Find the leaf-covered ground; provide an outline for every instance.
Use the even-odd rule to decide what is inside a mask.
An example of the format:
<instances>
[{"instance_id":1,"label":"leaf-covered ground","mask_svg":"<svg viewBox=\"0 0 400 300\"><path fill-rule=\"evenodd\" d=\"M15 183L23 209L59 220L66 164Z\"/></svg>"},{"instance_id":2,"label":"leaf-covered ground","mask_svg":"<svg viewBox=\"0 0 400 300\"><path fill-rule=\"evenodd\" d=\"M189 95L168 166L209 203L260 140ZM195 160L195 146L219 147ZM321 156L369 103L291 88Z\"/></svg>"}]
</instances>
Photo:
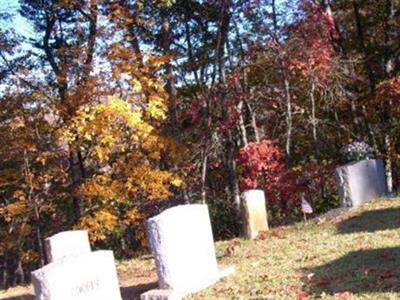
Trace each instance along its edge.
<instances>
[{"instance_id":1,"label":"leaf-covered ground","mask_svg":"<svg viewBox=\"0 0 400 300\"><path fill-rule=\"evenodd\" d=\"M276 228L261 236L258 240L250 241L237 239L217 243L217 253L219 261L222 265L235 265L237 273L223 279L211 288L188 298L191 299L380 299L400 299L400 198L391 200L380 200L367 204L359 209L351 211L333 220L324 222L310 221L292 226ZM157 286L153 259L148 257L117 263L124 300L136 299L140 293ZM0 293L0 299L17 300L32 299L30 288L19 287Z\"/></svg>"}]
</instances>

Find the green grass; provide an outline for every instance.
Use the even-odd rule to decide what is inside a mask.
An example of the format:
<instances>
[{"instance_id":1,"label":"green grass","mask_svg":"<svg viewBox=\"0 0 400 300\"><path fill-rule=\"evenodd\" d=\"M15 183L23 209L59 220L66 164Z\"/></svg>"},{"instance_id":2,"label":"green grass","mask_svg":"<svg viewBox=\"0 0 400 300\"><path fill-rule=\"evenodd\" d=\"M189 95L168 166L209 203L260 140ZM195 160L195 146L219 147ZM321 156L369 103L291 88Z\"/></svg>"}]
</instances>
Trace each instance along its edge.
<instances>
[{"instance_id":1,"label":"green grass","mask_svg":"<svg viewBox=\"0 0 400 300\"><path fill-rule=\"evenodd\" d=\"M333 220L318 224L315 220L286 227L274 228L260 238L252 241L237 239L216 243L218 260L221 265L235 265L237 273L223 279L212 287L200 293L188 297L188 299L375 299L400 299L400 199L380 200L369 203L359 209L351 211ZM137 299L138 295L148 289L156 287L156 278L153 258L146 257L117 263L124 300ZM30 290L20 288L0 293L0 299L24 299L16 296L26 294Z\"/></svg>"},{"instance_id":2,"label":"green grass","mask_svg":"<svg viewBox=\"0 0 400 300\"><path fill-rule=\"evenodd\" d=\"M235 265L237 270L235 275L224 279L211 288L193 296L191 299L400 299L400 199L393 200L380 200L369 203L359 209L351 211L332 221L319 224L315 221L310 221L283 228L272 229L263 239L252 241L236 240L218 243L217 248L221 263Z\"/></svg>"}]
</instances>

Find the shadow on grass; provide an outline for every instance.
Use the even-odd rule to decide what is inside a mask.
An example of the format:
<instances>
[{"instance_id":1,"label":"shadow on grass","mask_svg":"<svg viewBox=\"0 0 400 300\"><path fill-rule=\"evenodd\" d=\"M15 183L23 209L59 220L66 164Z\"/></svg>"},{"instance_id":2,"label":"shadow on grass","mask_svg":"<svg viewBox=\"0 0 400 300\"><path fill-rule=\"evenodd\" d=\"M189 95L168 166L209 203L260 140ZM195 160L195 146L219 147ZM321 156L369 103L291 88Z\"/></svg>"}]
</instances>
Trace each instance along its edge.
<instances>
[{"instance_id":1,"label":"shadow on grass","mask_svg":"<svg viewBox=\"0 0 400 300\"><path fill-rule=\"evenodd\" d=\"M28 294L25 294L23 295L10 297L6 298L1 298L4 300L35 300L35 297L32 295Z\"/></svg>"},{"instance_id":2,"label":"shadow on grass","mask_svg":"<svg viewBox=\"0 0 400 300\"><path fill-rule=\"evenodd\" d=\"M310 294L320 295L323 293L334 295L335 293L348 292L355 294L363 292L365 293L372 292L400 292L400 247L386 248L370 250L364 250L351 252L340 258L324 265L313 268L309 268L304 270L308 275L305 281Z\"/></svg>"},{"instance_id":3,"label":"shadow on grass","mask_svg":"<svg viewBox=\"0 0 400 300\"><path fill-rule=\"evenodd\" d=\"M348 233L361 232L372 232L389 229L395 229L400 228L400 208L388 208L390 209L385 209L365 212L358 216L353 217L349 219L343 221L337 225L338 233L344 234Z\"/></svg>"},{"instance_id":4,"label":"shadow on grass","mask_svg":"<svg viewBox=\"0 0 400 300\"><path fill-rule=\"evenodd\" d=\"M120 287L121 295L123 300L139 300L141 294L149 290L154 289L158 287L158 283L156 282L150 282L152 283L143 284L131 285L133 286ZM25 295L14 296L5 298L1 298L1 299L6 300L35 300L34 296L30 294L23 294Z\"/></svg>"},{"instance_id":5,"label":"shadow on grass","mask_svg":"<svg viewBox=\"0 0 400 300\"><path fill-rule=\"evenodd\" d=\"M120 288L122 297L123 300L139 300L141 294L149 290L154 289L158 287L158 283L155 281L156 282L151 282L151 283L134 285Z\"/></svg>"}]
</instances>

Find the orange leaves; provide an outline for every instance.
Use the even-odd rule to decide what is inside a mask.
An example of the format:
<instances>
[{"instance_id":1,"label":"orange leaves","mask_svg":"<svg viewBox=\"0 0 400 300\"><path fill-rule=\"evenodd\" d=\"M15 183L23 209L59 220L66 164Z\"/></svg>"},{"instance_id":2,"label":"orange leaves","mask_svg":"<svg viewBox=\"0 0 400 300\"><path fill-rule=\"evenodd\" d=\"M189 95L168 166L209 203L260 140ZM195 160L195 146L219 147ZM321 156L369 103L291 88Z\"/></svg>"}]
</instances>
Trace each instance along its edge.
<instances>
[{"instance_id":1,"label":"orange leaves","mask_svg":"<svg viewBox=\"0 0 400 300\"><path fill-rule=\"evenodd\" d=\"M117 220L118 220L117 216L109 211L105 210L99 210L92 215L88 215L84 216L80 222L76 227L86 229L89 231L90 239L93 241L103 240L106 239L108 233L113 230L117 224Z\"/></svg>"},{"instance_id":2,"label":"orange leaves","mask_svg":"<svg viewBox=\"0 0 400 300\"><path fill-rule=\"evenodd\" d=\"M399 110L400 106L400 75L391 79L386 80L381 82L377 87L376 95L373 100L375 105L382 107L384 109L390 109Z\"/></svg>"},{"instance_id":3,"label":"orange leaves","mask_svg":"<svg viewBox=\"0 0 400 300\"><path fill-rule=\"evenodd\" d=\"M10 125L11 129L15 130L17 129L25 126L25 124L24 120L20 117L16 117L11 121Z\"/></svg>"},{"instance_id":4,"label":"orange leaves","mask_svg":"<svg viewBox=\"0 0 400 300\"><path fill-rule=\"evenodd\" d=\"M152 126L147 123L143 120L143 112L138 108L133 106L127 101L114 97L109 97L107 104L100 104L89 107L82 108L68 126L60 132L61 138L65 138L70 143L76 143L81 147L88 145L96 144L107 149L120 141L120 138L126 137L126 133L130 132L130 137L136 140L147 136L152 130Z\"/></svg>"},{"instance_id":5,"label":"orange leaves","mask_svg":"<svg viewBox=\"0 0 400 300\"><path fill-rule=\"evenodd\" d=\"M161 98L157 96L150 96L149 102L147 108L148 115L157 120L164 120L166 117L166 111L167 109L164 103L164 99Z\"/></svg>"},{"instance_id":6,"label":"orange leaves","mask_svg":"<svg viewBox=\"0 0 400 300\"><path fill-rule=\"evenodd\" d=\"M138 106L128 101L115 97L109 97L106 103L89 106L80 109L68 125L59 132L60 138L68 141L70 147L78 149L83 153L88 153L85 161L93 173L79 186L78 193L85 201L86 212L77 226L88 229L93 241L102 240L127 226L135 227L135 232L143 230L142 238L137 237L140 241L145 242L144 228L141 224L147 216L140 210L144 200L163 200L171 196L170 186L179 187L182 183L181 179L176 175L168 171L159 169L159 162L168 149L177 149L173 142L158 133L155 122L164 119L167 108L158 90L162 87L151 81L148 85L153 85L152 91L148 93L148 101L146 105ZM142 81L136 83L136 90L142 89ZM178 157L177 151L172 150L171 156Z\"/></svg>"},{"instance_id":7,"label":"orange leaves","mask_svg":"<svg viewBox=\"0 0 400 300\"><path fill-rule=\"evenodd\" d=\"M112 182L108 175L97 175L88 180L84 182L79 189L79 194L90 204L91 201L98 198L111 199L117 197L118 193L118 188Z\"/></svg>"},{"instance_id":8,"label":"orange leaves","mask_svg":"<svg viewBox=\"0 0 400 300\"><path fill-rule=\"evenodd\" d=\"M26 202L24 201L18 201L20 202L11 203L1 208L0 209L0 216L8 223L12 221L16 217L25 215L27 212L28 207Z\"/></svg>"},{"instance_id":9,"label":"orange leaves","mask_svg":"<svg viewBox=\"0 0 400 300\"><path fill-rule=\"evenodd\" d=\"M24 252L21 258L23 263L27 263L36 262L40 260L40 256L36 251L32 250L27 250L29 251Z\"/></svg>"},{"instance_id":10,"label":"orange leaves","mask_svg":"<svg viewBox=\"0 0 400 300\"><path fill-rule=\"evenodd\" d=\"M396 100L400 100L400 76L398 76L381 82L377 87L377 93L380 97L384 97L384 96L393 100L398 99Z\"/></svg>"},{"instance_id":11,"label":"orange leaves","mask_svg":"<svg viewBox=\"0 0 400 300\"><path fill-rule=\"evenodd\" d=\"M132 222L136 222L139 220L143 220L144 216L135 208L134 208L127 211L124 216L124 223L127 225L131 224Z\"/></svg>"},{"instance_id":12,"label":"orange leaves","mask_svg":"<svg viewBox=\"0 0 400 300\"><path fill-rule=\"evenodd\" d=\"M134 179L140 191L144 192L149 200L163 200L170 196L171 194L169 189L169 185L173 182L177 183L178 177L167 171L163 171L152 167L147 163L143 164L138 166L134 169L132 169L132 175L131 179Z\"/></svg>"},{"instance_id":13,"label":"orange leaves","mask_svg":"<svg viewBox=\"0 0 400 300\"><path fill-rule=\"evenodd\" d=\"M169 62L170 62L171 58L169 55L160 56L158 55L146 55L145 60L148 64L154 68L159 68L165 64Z\"/></svg>"},{"instance_id":14,"label":"orange leaves","mask_svg":"<svg viewBox=\"0 0 400 300\"><path fill-rule=\"evenodd\" d=\"M10 252L14 250L16 246L16 239L10 235L8 235L0 241L0 255L4 255L5 253Z\"/></svg>"}]
</instances>

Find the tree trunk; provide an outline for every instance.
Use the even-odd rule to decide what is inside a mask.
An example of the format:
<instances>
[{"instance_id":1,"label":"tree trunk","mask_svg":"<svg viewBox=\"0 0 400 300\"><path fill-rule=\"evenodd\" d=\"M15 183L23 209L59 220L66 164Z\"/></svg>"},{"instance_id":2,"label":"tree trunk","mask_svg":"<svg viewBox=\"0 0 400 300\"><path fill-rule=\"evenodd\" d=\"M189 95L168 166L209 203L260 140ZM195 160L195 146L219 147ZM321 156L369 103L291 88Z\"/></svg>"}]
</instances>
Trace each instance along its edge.
<instances>
[{"instance_id":1,"label":"tree trunk","mask_svg":"<svg viewBox=\"0 0 400 300\"><path fill-rule=\"evenodd\" d=\"M236 146L233 140L233 139L231 131L230 129L229 131L226 143L227 157L227 165L229 182L230 190L232 194L231 196L237 212L240 213L240 193L239 182L237 174L236 155Z\"/></svg>"},{"instance_id":2,"label":"tree trunk","mask_svg":"<svg viewBox=\"0 0 400 300\"><path fill-rule=\"evenodd\" d=\"M84 171L82 157L79 151L73 151L71 148L70 153L69 161L70 165L70 174L72 181L72 187L74 190L78 188L81 182L84 177ZM84 208L83 201L79 196L73 196L73 207L74 217L73 221L75 224L79 221L82 216L84 212Z\"/></svg>"},{"instance_id":3,"label":"tree trunk","mask_svg":"<svg viewBox=\"0 0 400 300\"><path fill-rule=\"evenodd\" d=\"M285 116L287 130L286 131L286 138L285 149L287 157L287 162L289 166L291 162L292 134L292 128L293 124L292 111L292 103L290 91L290 84L287 72L286 71L284 60L278 50L277 54L279 66L282 76L283 83L285 96L286 106L286 118ZM278 26L275 0L272 0L271 7L272 5L272 15L274 31L274 38L276 43L280 44L278 36Z\"/></svg>"},{"instance_id":4,"label":"tree trunk","mask_svg":"<svg viewBox=\"0 0 400 300\"><path fill-rule=\"evenodd\" d=\"M260 143L260 138L259 129L257 125L256 118L256 114L251 105L246 100L246 105L248 109L250 116L251 121L251 125L253 129L255 139L257 143Z\"/></svg>"},{"instance_id":5,"label":"tree trunk","mask_svg":"<svg viewBox=\"0 0 400 300\"><path fill-rule=\"evenodd\" d=\"M247 135L245 123L243 115L243 108L244 100L240 101L237 107L237 110L239 114L239 126L242 138L243 144L245 147L248 143L248 140Z\"/></svg>"},{"instance_id":6,"label":"tree trunk","mask_svg":"<svg viewBox=\"0 0 400 300\"><path fill-rule=\"evenodd\" d=\"M186 9L187 9L185 6L185 35L187 47L188 56L189 66L192 71L197 85L200 86L201 84L197 71L193 54L193 50L190 32L189 20L188 15Z\"/></svg>"},{"instance_id":7,"label":"tree trunk","mask_svg":"<svg viewBox=\"0 0 400 300\"><path fill-rule=\"evenodd\" d=\"M175 77L171 63L167 62L165 65L165 68L167 80L166 89L169 95L170 100L172 105L171 106L171 111L173 118L173 128L177 128L178 124L177 98L177 92L175 84ZM171 40L170 23L168 17L168 12L166 9L162 9L161 13L162 23L162 30L161 34L162 38L162 46L164 54L165 55L171 54L170 53Z\"/></svg>"},{"instance_id":8,"label":"tree trunk","mask_svg":"<svg viewBox=\"0 0 400 300\"><path fill-rule=\"evenodd\" d=\"M22 266L21 255L19 255L19 257L16 269L14 271L14 280L13 285L15 286L19 284L23 284L26 283L25 278L25 276L24 271Z\"/></svg>"},{"instance_id":9,"label":"tree trunk","mask_svg":"<svg viewBox=\"0 0 400 300\"><path fill-rule=\"evenodd\" d=\"M385 135L385 143L386 157L385 166L387 185L387 190L390 195L393 191L393 187L392 168L392 162L391 155L392 151L391 146L391 138L389 134L387 132Z\"/></svg>"},{"instance_id":10,"label":"tree trunk","mask_svg":"<svg viewBox=\"0 0 400 300\"><path fill-rule=\"evenodd\" d=\"M224 52L226 41L228 37L230 18L229 10L231 6L231 0L222 0L222 6L221 13L218 30L216 49L216 52L213 76L212 81L212 86L214 85L216 76L216 69L218 68L219 77L219 81L225 85L226 83L226 75L224 57Z\"/></svg>"},{"instance_id":11,"label":"tree trunk","mask_svg":"<svg viewBox=\"0 0 400 300\"><path fill-rule=\"evenodd\" d=\"M332 21L333 21L334 29L331 29L329 33L332 45L336 52L340 53L342 57L347 57L347 53L346 49L344 45L344 40L341 32L337 23L336 19L333 14L331 4L331 0L321 0L321 3L325 9L325 12L327 16L329 16Z\"/></svg>"},{"instance_id":12,"label":"tree trunk","mask_svg":"<svg viewBox=\"0 0 400 300\"><path fill-rule=\"evenodd\" d=\"M5 257L3 255L2 260L2 268L0 269L2 273L2 279L1 277L2 283L1 288L3 289L7 289L8 285L8 274L7 261Z\"/></svg>"},{"instance_id":13,"label":"tree trunk","mask_svg":"<svg viewBox=\"0 0 400 300\"><path fill-rule=\"evenodd\" d=\"M206 186L207 167L208 156L206 147L204 147L201 154L202 158L202 162L201 167L202 171L201 172L201 198L202 204L206 204L207 203Z\"/></svg>"},{"instance_id":14,"label":"tree trunk","mask_svg":"<svg viewBox=\"0 0 400 300\"><path fill-rule=\"evenodd\" d=\"M391 28L395 14L394 2L391 0L385 0L385 13L386 17L384 20L384 34L385 38L384 57L384 73L386 78L391 78L393 75L395 67L394 66L395 57L391 49L391 44L390 33L392 30ZM387 184L387 189L390 195L393 191L393 174L392 170L393 166L392 161L392 139L390 134L391 124L392 115L390 110L386 110L383 115L383 120L385 135L385 146L386 160L385 165ZM389 107L392 107L392 100L389 100Z\"/></svg>"},{"instance_id":15,"label":"tree trunk","mask_svg":"<svg viewBox=\"0 0 400 300\"><path fill-rule=\"evenodd\" d=\"M290 85L288 80L285 75L284 82L285 89L286 107L287 108L286 115L286 121L287 129L286 144L285 148L287 156L287 161L290 166L291 160L291 147L292 141L291 143L292 137L292 108L290 90Z\"/></svg>"},{"instance_id":16,"label":"tree trunk","mask_svg":"<svg viewBox=\"0 0 400 300\"><path fill-rule=\"evenodd\" d=\"M314 144L315 151L317 158L319 155L319 146L317 136L317 126L316 111L315 92L315 83L313 79L311 79L310 97L311 103L311 117L312 129L312 133Z\"/></svg>"},{"instance_id":17,"label":"tree trunk","mask_svg":"<svg viewBox=\"0 0 400 300\"><path fill-rule=\"evenodd\" d=\"M375 79L370 62L369 57L365 43L364 33L363 31L360 12L359 11L359 0L354 0L352 1L353 5L353 11L355 20L355 24L357 33L359 48L364 57L364 66L367 73L369 79L370 89L372 93L375 91Z\"/></svg>"},{"instance_id":18,"label":"tree trunk","mask_svg":"<svg viewBox=\"0 0 400 300\"><path fill-rule=\"evenodd\" d=\"M26 149L24 152L24 166L25 178L29 178L28 187L29 187L28 196L29 201L31 202L34 210L34 218L33 220L36 237L37 248L40 256L40 265L44 267L45 261L45 253L43 245L43 238L41 233L40 218L40 214L38 204L36 200L33 184L31 176L30 164Z\"/></svg>"}]
</instances>

